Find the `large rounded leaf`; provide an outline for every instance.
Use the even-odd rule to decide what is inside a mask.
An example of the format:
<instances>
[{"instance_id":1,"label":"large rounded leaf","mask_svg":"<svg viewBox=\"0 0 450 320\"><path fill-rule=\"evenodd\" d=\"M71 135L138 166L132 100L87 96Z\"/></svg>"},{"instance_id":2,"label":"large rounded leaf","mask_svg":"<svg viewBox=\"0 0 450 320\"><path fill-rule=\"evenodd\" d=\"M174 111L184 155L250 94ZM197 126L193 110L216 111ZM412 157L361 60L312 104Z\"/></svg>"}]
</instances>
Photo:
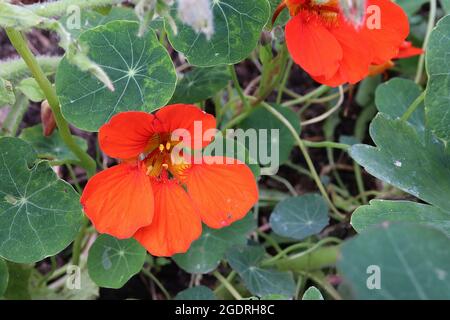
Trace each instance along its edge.
<instances>
[{"instance_id":1,"label":"large rounded leaf","mask_svg":"<svg viewBox=\"0 0 450 320\"><path fill-rule=\"evenodd\" d=\"M175 298L175 300L217 300L212 290L207 287L201 285L195 287L189 288L183 291L178 293Z\"/></svg>"},{"instance_id":2,"label":"large rounded leaf","mask_svg":"<svg viewBox=\"0 0 450 320\"><path fill-rule=\"evenodd\" d=\"M423 138L412 125L399 119L393 120L383 114L379 114L371 123L370 134L378 148L362 145L354 145L350 150L350 154L354 160L364 167L370 174L419 198L446 211L450 211L450 203L447 198L450 193L450 156L443 145L429 134L425 135L427 139Z\"/></svg>"},{"instance_id":3,"label":"large rounded leaf","mask_svg":"<svg viewBox=\"0 0 450 320\"><path fill-rule=\"evenodd\" d=\"M182 23L177 16L177 10L173 10L173 17L178 25L176 34L167 22L166 29L168 33L169 40L174 48L178 51L182 52L187 58L190 64L198 66L211 66L225 64L234 64L243 60L254 50L260 37L261 32L269 18L270 12L270 6L267 0L254 0L250 1L234 0L214 0L212 3L212 9L214 17L214 33L210 40L202 33L198 33L188 25Z\"/></svg>"},{"instance_id":4,"label":"large rounded leaf","mask_svg":"<svg viewBox=\"0 0 450 320\"><path fill-rule=\"evenodd\" d=\"M28 144L17 138L0 138L0 255L8 260L20 263L31 263L56 254L68 246L75 237L80 227L82 219L82 213L79 196L69 184L58 178L46 162L36 162L36 153Z\"/></svg>"},{"instance_id":5,"label":"large rounded leaf","mask_svg":"<svg viewBox=\"0 0 450 320\"><path fill-rule=\"evenodd\" d=\"M137 241L133 239L119 240L108 235L100 235L96 240L90 250L88 258L88 267L89 275L94 282L101 287L112 288L121 288L130 278L141 270L145 261L146 251Z\"/></svg>"},{"instance_id":6,"label":"large rounded leaf","mask_svg":"<svg viewBox=\"0 0 450 320\"><path fill-rule=\"evenodd\" d=\"M352 215L351 220L352 225L358 233L360 233L374 226L380 225L386 222L414 222L412 223L427 225L441 230L450 237L450 213L433 206L407 201L398 201L372 200L369 205L359 207Z\"/></svg>"},{"instance_id":7,"label":"large rounded leaf","mask_svg":"<svg viewBox=\"0 0 450 320\"><path fill-rule=\"evenodd\" d=\"M288 198L277 204L270 218L270 223L273 230L278 235L294 239L301 240L309 236L317 234L325 227L327 226L329 221L328 212L328 206L321 196L316 194L311 194L307 195Z\"/></svg>"},{"instance_id":8,"label":"large rounded leaf","mask_svg":"<svg viewBox=\"0 0 450 320\"><path fill-rule=\"evenodd\" d=\"M243 247L234 247L227 251L227 258L230 265L242 278L246 286L252 294L260 297L270 295L282 295L288 297L292 297L295 292L295 283L293 276L290 272L284 272L262 268L259 266L265 255L265 251L263 247L249 246Z\"/></svg>"},{"instance_id":9,"label":"large rounded leaf","mask_svg":"<svg viewBox=\"0 0 450 320\"><path fill-rule=\"evenodd\" d=\"M446 235L435 229L429 227L411 224L392 224L372 229L345 243L342 249L341 259L338 263L338 267L357 299L450 299L450 255L449 251L450 239Z\"/></svg>"},{"instance_id":10,"label":"large rounded leaf","mask_svg":"<svg viewBox=\"0 0 450 320\"><path fill-rule=\"evenodd\" d=\"M447 142L450 142L450 105L449 101L450 93L450 59L447 58L450 54L450 23L450 15L443 18L438 24L431 34L427 50L427 68L429 79L425 103L426 103L427 124L437 136Z\"/></svg>"},{"instance_id":11,"label":"large rounded leaf","mask_svg":"<svg viewBox=\"0 0 450 320\"><path fill-rule=\"evenodd\" d=\"M225 67L216 67L212 68L197 68L184 74L182 78L178 83L170 104L183 103L196 103L201 102L213 96L218 92L227 86L230 80L230 75L228 71Z\"/></svg>"},{"instance_id":12,"label":"large rounded leaf","mask_svg":"<svg viewBox=\"0 0 450 320\"><path fill-rule=\"evenodd\" d=\"M201 237L197 240L193 242L190 248L186 253L173 256L174 261L184 270L190 273L207 273L215 269L223 258L227 249L234 245L245 245L248 234L255 228L255 222L252 214L248 214L245 218L232 224L233 225L220 229L212 229L205 226Z\"/></svg>"},{"instance_id":13,"label":"large rounded leaf","mask_svg":"<svg viewBox=\"0 0 450 320\"><path fill-rule=\"evenodd\" d=\"M89 131L96 131L116 113L132 110L146 111L150 112L166 104L172 96L176 85L176 76L174 66L168 53L158 40L154 32L150 29L143 38L137 38L138 24L130 21L114 21L85 32L80 37L80 41L90 47L89 57L103 68L110 78L115 88L113 92L89 73L80 71L76 66L72 65L65 58L61 61L56 77L56 88L61 104L63 113L67 120L79 128Z\"/></svg>"}]
</instances>

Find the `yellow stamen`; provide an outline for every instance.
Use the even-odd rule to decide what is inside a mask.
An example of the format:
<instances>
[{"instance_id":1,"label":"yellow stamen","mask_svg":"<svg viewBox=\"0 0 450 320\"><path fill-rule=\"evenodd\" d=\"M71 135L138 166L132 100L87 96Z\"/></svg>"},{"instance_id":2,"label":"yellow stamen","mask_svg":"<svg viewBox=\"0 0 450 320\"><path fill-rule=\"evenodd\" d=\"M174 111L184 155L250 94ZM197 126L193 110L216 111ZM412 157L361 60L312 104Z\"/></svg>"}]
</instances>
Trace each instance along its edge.
<instances>
[{"instance_id":1,"label":"yellow stamen","mask_svg":"<svg viewBox=\"0 0 450 320\"><path fill-rule=\"evenodd\" d=\"M168 150L169 151L171 147L171 143L169 142L167 142L166 145L166 150Z\"/></svg>"},{"instance_id":2,"label":"yellow stamen","mask_svg":"<svg viewBox=\"0 0 450 320\"><path fill-rule=\"evenodd\" d=\"M164 151L164 146L165 145L161 144L159 145L159 149L161 152Z\"/></svg>"}]
</instances>

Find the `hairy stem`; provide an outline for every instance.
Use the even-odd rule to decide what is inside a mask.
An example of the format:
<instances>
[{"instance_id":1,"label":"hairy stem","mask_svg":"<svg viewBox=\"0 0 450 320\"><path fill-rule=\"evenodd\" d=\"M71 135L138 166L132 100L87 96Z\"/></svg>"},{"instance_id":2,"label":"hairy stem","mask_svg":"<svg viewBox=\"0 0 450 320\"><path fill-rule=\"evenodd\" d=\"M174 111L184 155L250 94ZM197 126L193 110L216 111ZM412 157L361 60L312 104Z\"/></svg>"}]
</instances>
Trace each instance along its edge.
<instances>
[{"instance_id":1,"label":"hairy stem","mask_svg":"<svg viewBox=\"0 0 450 320\"><path fill-rule=\"evenodd\" d=\"M33 76L43 91L48 102L52 110L58 129L59 134L65 143L74 154L79 158L81 166L86 170L88 175L91 176L95 174L96 168L96 163L86 152L81 149L75 141L70 131L69 125L62 115L59 101L54 88L51 83L45 75L42 69L38 63L35 57L30 50L24 37L20 32L7 27L6 32L12 44L28 66Z\"/></svg>"}]
</instances>

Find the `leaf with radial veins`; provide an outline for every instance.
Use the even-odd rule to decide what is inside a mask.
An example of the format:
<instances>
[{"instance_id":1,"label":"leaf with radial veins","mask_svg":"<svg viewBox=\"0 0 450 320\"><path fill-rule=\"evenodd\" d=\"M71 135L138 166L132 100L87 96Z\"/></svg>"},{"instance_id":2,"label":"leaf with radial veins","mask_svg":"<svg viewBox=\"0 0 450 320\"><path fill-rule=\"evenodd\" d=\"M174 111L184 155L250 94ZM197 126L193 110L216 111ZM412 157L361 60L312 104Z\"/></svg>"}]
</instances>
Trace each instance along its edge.
<instances>
[{"instance_id":1,"label":"leaf with radial veins","mask_svg":"<svg viewBox=\"0 0 450 320\"><path fill-rule=\"evenodd\" d=\"M273 230L278 235L294 239L301 240L309 236L317 234L325 227L327 226L329 221L328 212L328 206L321 196L317 194L309 194L297 197L290 197L278 203L270 217L270 223Z\"/></svg>"},{"instance_id":2,"label":"leaf with radial veins","mask_svg":"<svg viewBox=\"0 0 450 320\"><path fill-rule=\"evenodd\" d=\"M174 95L169 104L182 103L198 103L210 98L226 87L230 80L230 75L226 67L216 67L214 68L196 68L184 74L180 81L178 83Z\"/></svg>"},{"instance_id":3,"label":"leaf with radial veins","mask_svg":"<svg viewBox=\"0 0 450 320\"><path fill-rule=\"evenodd\" d=\"M234 0L212 0L212 9L214 17L214 33L210 40L202 33L198 33L189 26L184 24L178 19L176 7L172 12L172 16L176 23L178 29L176 33L172 29L166 21L166 28L170 42L175 49L185 55L190 64L203 67L227 64L234 64L246 59L255 48L260 38L261 32L269 19L271 9L267 0L254 0L250 1Z\"/></svg>"},{"instance_id":4,"label":"leaf with radial veins","mask_svg":"<svg viewBox=\"0 0 450 320\"><path fill-rule=\"evenodd\" d=\"M130 239L120 240L108 235L100 235L96 240L90 250L87 264L90 277L96 284L102 287L118 289L122 287L130 278L141 270L145 261L146 251L135 239Z\"/></svg>"},{"instance_id":5,"label":"leaf with radial veins","mask_svg":"<svg viewBox=\"0 0 450 320\"><path fill-rule=\"evenodd\" d=\"M361 206L352 214L351 223L355 230L360 233L374 226L380 225L386 222L408 222L430 226L440 230L450 237L450 212L447 212L433 206L407 201L372 200L369 205Z\"/></svg>"},{"instance_id":6,"label":"leaf with radial veins","mask_svg":"<svg viewBox=\"0 0 450 320\"><path fill-rule=\"evenodd\" d=\"M226 256L230 265L242 278L247 287L251 293L260 297L270 295L283 295L287 297L292 297L295 292L295 282L291 273L274 270L266 269L259 266L265 255L265 251L263 247L259 246L246 246L244 247L233 247L229 249Z\"/></svg>"},{"instance_id":7,"label":"leaf with radial veins","mask_svg":"<svg viewBox=\"0 0 450 320\"><path fill-rule=\"evenodd\" d=\"M29 143L34 148L37 153L39 158L47 159L53 161L64 163L73 163L79 160L77 156L73 154L71 150L67 146L62 139L57 130L56 130L48 137L43 136L41 124L35 126L23 129L19 137ZM87 151L87 141L79 137L75 136L73 138L77 144L82 150Z\"/></svg>"},{"instance_id":8,"label":"leaf with radial veins","mask_svg":"<svg viewBox=\"0 0 450 320\"><path fill-rule=\"evenodd\" d=\"M111 91L88 72L83 72L68 62L66 58L61 61L56 76L56 89L61 103L62 111L66 119L79 128L89 131L96 131L114 115L120 112L133 110L151 112L165 105L172 97L176 84L176 76L174 67L168 52L159 42L154 31L150 30L141 38L137 37L139 25L135 22L125 21L114 21L85 32L80 36L80 42L89 46L89 57L103 68L114 84L115 92Z\"/></svg>"},{"instance_id":9,"label":"leaf with radial veins","mask_svg":"<svg viewBox=\"0 0 450 320\"><path fill-rule=\"evenodd\" d=\"M368 171L372 175L429 203L446 211L450 211L450 203L447 198L450 193L450 155L442 143L427 132L423 143L421 136L412 125L399 119L394 120L381 113L372 121L370 128L370 134L377 147L359 144L351 147L350 152L351 157Z\"/></svg>"},{"instance_id":10,"label":"leaf with radial veins","mask_svg":"<svg viewBox=\"0 0 450 320\"><path fill-rule=\"evenodd\" d=\"M69 184L62 180L58 179L54 172L45 161L37 162L36 154L29 144L17 138L0 138L0 256L8 260L20 263L31 263L39 261L46 257L55 255L68 246L72 242L80 228L82 220L82 210L79 200L79 196Z\"/></svg>"},{"instance_id":11,"label":"leaf with radial veins","mask_svg":"<svg viewBox=\"0 0 450 320\"><path fill-rule=\"evenodd\" d=\"M426 108L427 126L434 132L436 136L440 138L446 142L450 142L450 51L450 14L439 21L435 29L432 31L427 49L426 60L429 79L425 101Z\"/></svg>"},{"instance_id":12,"label":"leaf with radial veins","mask_svg":"<svg viewBox=\"0 0 450 320\"><path fill-rule=\"evenodd\" d=\"M246 243L247 237L250 232L255 229L255 222L253 214L249 213L246 217L238 221L227 227L220 229L213 229L205 226L201 237L192 243L192 245L186 253L174 255L173 258L179 267L187 272L196 274L201 273L207 273L213 271L224 257L226 250L235 245L241 245Z\"/></svg>"},{"instance_id":13,"label":"leaf with radial veins","mask_svg":"<svg viewBox=\"0 0 450 320\"><path fill-rule=\"evenodd\" d=\"M380 227L370 229L343 244L340 259L337 266L344 279L357 299L407 300L450 299L450 256L449 252L450 238L438 230L430 227L407 223L396 223L391 225L387 224Z\"/></svg>"}]
</instances>

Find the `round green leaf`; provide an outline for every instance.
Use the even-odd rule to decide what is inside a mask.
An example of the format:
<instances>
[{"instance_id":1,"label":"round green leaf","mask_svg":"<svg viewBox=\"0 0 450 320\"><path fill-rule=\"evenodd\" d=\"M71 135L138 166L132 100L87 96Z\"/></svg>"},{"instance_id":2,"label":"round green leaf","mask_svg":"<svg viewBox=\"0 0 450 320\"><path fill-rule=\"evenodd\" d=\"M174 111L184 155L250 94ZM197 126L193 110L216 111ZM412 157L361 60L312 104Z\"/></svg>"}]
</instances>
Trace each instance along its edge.
<instances>
[{"instance_id":1,"label":"round green leaf","mask_svg":"<svg viewBox=\"0 0 450 320\"><path fill-rule=\"evenodd\" d=\"M329 221L328 214L328 206L321 196L316 194L311 194L307 195L288 198L277 204L270 218L270 223L272 228L275 233L282 236L300 240L312 235L318 234L323 228L327 226Z\"/></svg>"},{"instance_id":2,"label":"round green leaf","mask_svg":"<svg viewBox=\"0 0 450 320\"><path fill-rule=\"evenodd\" d=\"M433 228L418 225L401 223L389 225L371 229L359 235L343 245L341 259L338 263L338 268L348 283L357 299L387 299L391 300L412 299L450 299L450 255L448 251L450 240L445 234Z\"/></svg>"},{"instance_id":3,"label":"round green leaf","mask_svg":"<svg viewBox=\"0 0 450 320\"><path fill-rule=\"evenodd\" d=\"M450 54L450 41L447 40L450 38L450 14L441 20L431 34L426 55L427 68L429 79L425 101L426 107L427 124L437 136L447 142L450 142L450 114L449 110L450 84L450 61L448 57Z\"/></svg>"},{"instance_id":4,"label":"round green leaf","mask_svg":"<svg viewBox=\"0 0 450 320\"><path fill-rule=\"evenodd\" d=\"M75 237L81 225L83 215L78 195L70 185L57 177L46 161L36 162L36 154L29 144L17 138L0 138L0 255L8 260L20 263L30 263L38 261L58 253L70 244Z\"/></svg>"},{"instance_id":5,"label":"round green leaf","mask_svg":"<svg viewBox=\"0 0 450 320\"><path fill-rule=\"evenodd\" d=\"M89 275L94 282L101 287L118 289L122 287L130 278L141 270L145 261L146 251L135 239L120 240L108 235L100 235L94 243L89 252L88 261L88 269Z\"/></svg>"},{"instance_id":6,"label":"round green leaf","mask_svg":"<svg viewBox=\"0 0 450 320\"><path fill-rule=\"evenodd\" d=\"M61 104L63 113L67 120L82 129L89 131L95 131L115 114L120 112L132 110L151 112L166 104L170 99L174 91L176 83L176 76L174 66L168 53L158 40L154 32L150 30L143 38L137 37L138 23L127 21L114 21L85 32L80 37L80 41L90 47L89 57L103 68L113 82L115 89L112 93L106 86L89 73L80 71L76 66L72 65L64 58L61 62L56 75L56 88Z\"/></svg>"},{"instance_id":7,"label":"round green leaf","mask_svg":"<svg viewBox=\"0 0 450 320\"><path fill-rule=\"evenodd\" d=\"M359 207L352 215L351 219L351 223L355 230L359 233L363 232L369 228L379 225L386 222L409 222L426 225L439 229L450 237L450 213L429 205L406 201L371 200L369 205Z\"/></svg>"},{"instance_id":8,"label":"round green leaf","mask_svg":"<svg viewBox=\"0 0 450 320\"><path fill-rule=\"evenodd\" d=\"M201 273L207 273L214 270L219 264L224 257L225 253L231 246L245 244L248 235L255 227L255 222L252 214L248 214L245 218L232 224L231 226L219 229L212 229L205 226L202 235L198 240L194 241L189 249L186 253L174 255L173 258L177 265L187 272L196 274Z\"/></svg>"},{"instance_id":9,"label":"round green leaf","mask_svg":"<svg viewBox=\"0 0 450 320\"><path fill-rule=\"evenodd\" d=\"M312 286L305 291L305 292L302 298L302 300L324 300L324 299L321 293L316 287Z\"/></svg>"},{"instance_id":10,"label":"round green leaf","mask_svg":"<svg viewBox=\"0 0 450 320\"><path fill-rule=\"evenodd\" d=\"M44 92L42 90L37 82L34 78L26 78L21 81L16 88L22 92L28 99L34 102L40 102L46 99Z\"/></svg>"},{"instance_id":11,"label":"round green leaf","mask_svg":"<svg viewBox=\"0 0 450 320\"><path fill-rule=\"evenodd\" d=\"M413 102L421 95L422 91L421 87L411 80L399 78L394 78L378 86L376 93L375 101L378 111L388 115L392 118L401 118L402 116ZM409 118L408 122L415 126L418 132L423 133L425 130L425 118L423 102Z\"/></svg>"},{"instance_id":12,"label":"round green leaf","mask_svg":"<svg viewBox=\"0 0 450 320\"><path fill-rule=\"evenodd\" d=\"M351 147L350 152L351 157L368 171L372 175L417 197L446 211L450 211L450 203L447 198L450 193L450 154L445 151L445 146L429 134L422 137L411 124L398 119L394 120L380 113L372 122L370 128L370 135L378 148L362 145L355 145Z\"/></svg>"},{"instance_id":13,"label":"round green leaf","mask_svg":"<svg viewBox=\"0 0 450 320\"><path fill-rule=\"evenodd\" d=\"M192 287L180 292L176 295L175 300L217 300L212 290L207 287L200 285L201 286Z\"/></svg>"},{"instance_id":14,"label":"round green leaf","mask_svg":"<svg viewBox=\"0 0 450 320\"><path fill-rule=\"evenodd\" d=\"M202 33L198 33L189 26L184 24L178 19L176 7L172 12L172 16L177 24L177 34L172 29L169 23L166 23L169 41L176 50L183 53L192 65L205 67L210 66L226 64L235 64L245 59L253 51L257 44L261 33L269 18L270 12L270 6L267 0L254 0L250 1L234 0L214 0L212 3L212 9L214 17L214 33L210 40Z\"/></svg>"},{"instance_id":15,"label":"round green leaf","mask_svg":"<svg viewBox=\"0 0 450 320\"><path fill-rule=\"evenodd\" d=\"M267 155L268 159L272 159L272 149L275 153L273 156L279 155L279 164L282 164L288 160L295 143L292 137L292 133L287 129L285 125L266 109L258 106L251 114L248 118L241 122L240 127L246 130L267 130L267 136L261 135L257 135L257 143L250 144L249 141L246 141L246 146L250 153L250 157L257 159L261 166L267 166L267 160L260 157L258 150L260 145L266 145ZM300 123L298 116L294 111L286 107L274 106L274 108L278 111L289 121L299 134L301 130ZM278 137L273 135L271 130L278 130Z\"/></svg>"},{"instance_id":16,"label":"round green leaf","mask_svg":"<svg viewBox=\"0 0 450 320\"><path fill-rule=\"evenodd\" d=\"M264 257L265 251L263 247L255 246L247 246L245 247L233 247L227 251L226 256L230 265L242 278L248 290L253 294L257 296L282 295L289 297L293 296L295 292L295 283L293 276L290 272L283 272L260 268L259 265Z\"/></svg>"},{"instance_id":17,"label":"round green leaf","mask_svg":"<svg viewBox=\"0 0 450 320\"><path fill-rule=\"evenodd\" d=\"M35 126L23 129L19 137L29 143L37 153L39 158L42 158L63 163L71 163L79 160L77 156L73 154L64 142L56 130L48 137L44 137L42 132L43 130L41 124ZM82 150L86 151L88 147L86 140L79 137L74 136L74 139L78 145Z\"/></svg>"},{"instance_id":18,"label":"round green leaf","mask_svg":"<svg viewBox=\"0 0 450 320\"><path fill-rule=\"evenodd\" d=\"M8 285L9 275L8 268L6 262L2 259L0 257L0 298L4 294L6 290Z\"/></svg>"},{"instance_id":19,"label":"round green leaf","mask_svg":"<svg viewBox=\"0 0 450 320\"><path fill-rule=\"evenodd\" d=\"M196 68L184 74L180 81L178 83L174 95L171 100L170 104L183 103L198 103L214 96L216 93L225 88L230 80L230 76L227 69L223 67L216 67L214 68Z\"/></svg>"},{"instance_id":20,"label":"round green leaf","mask_svg":"<svg viewBox=\"0 0 450 320\"><path fill-rule=\"evenodd\" d=\"M87 10L80 15L80 23L78 26L78 21L75 19L77 18L75 14L71 12L66 16L61 19L61 23L65 26L67 31L71 33L75 38L79 37L81 33L85 31L101 25L104 25L109 22L117 20L123 20L134 21L138 22L138 19L133 9L129 8L121 7L112 7L110 11L105 15L99 12L91 10Z\"/></svg>"}]
</instances>

